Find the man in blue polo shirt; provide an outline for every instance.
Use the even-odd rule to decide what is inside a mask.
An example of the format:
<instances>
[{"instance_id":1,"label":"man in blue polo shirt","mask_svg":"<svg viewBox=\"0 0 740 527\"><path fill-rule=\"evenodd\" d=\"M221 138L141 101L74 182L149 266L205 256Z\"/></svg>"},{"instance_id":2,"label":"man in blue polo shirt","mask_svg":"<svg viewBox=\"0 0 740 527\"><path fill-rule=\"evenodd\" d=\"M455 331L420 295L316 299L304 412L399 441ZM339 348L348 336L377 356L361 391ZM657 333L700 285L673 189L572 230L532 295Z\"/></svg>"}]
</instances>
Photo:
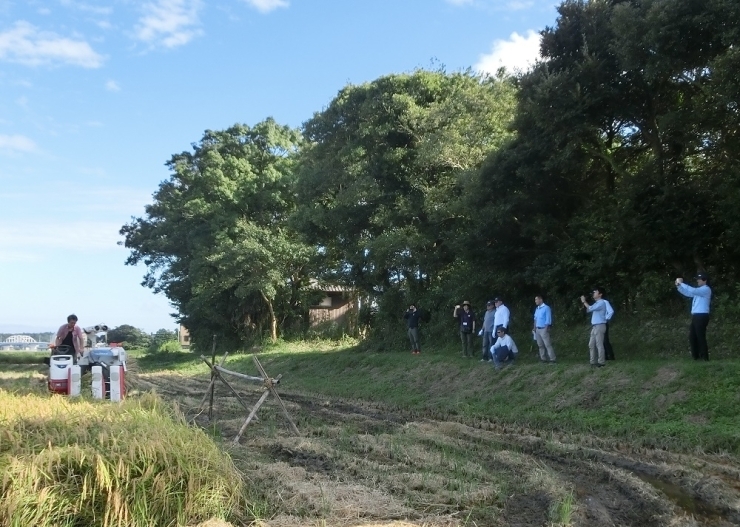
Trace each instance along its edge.
<instances>
[{"instance_id":1,"label":"man in blue polo shirt","mask_svg":"<svg viewBox=\"0 0 740 527\"><path fill-rule=\"evenodd\" d=\"M602 288L595 287L592 294L595 303L589 306L585 296L581 296L580 299L585 308L587 313L591 313L591 321L592 327L589 340L590 360L591 367L603 367L605 364L605 356L604 339L606 328L606 303L602 298L604 292Z\"/></svg>"},{"instance_id":2,"label":"man in blue polo shirt","mask_svg":"<svg viewBox=\"0 0 740 527\"><path fill-rule=\"evenodd\" d=\"M692 298L692 304L691 311L692 319L690 329L689 338L693 360L709 360L708 353L708 347L706 339L706 331L709 320L710 306L712 293L711 288L707 285L708 279L708 274L701 272L696 275L697 287L691 287L684 283L682 278L677 278L675 282L678 292L687 297Z\"/></svg>"},{"instance_id":3,"label":"man in blue polo shirt","mask_svg":"<svg viewBox=\"0 0 740 527\"><path fill-rule=\"evenodd\" d=\"M541 295L537 295L535 298L536 309L534 313L534 318L533 331L539 350L540 361L547 364L549 356L549 363L556 364L556 358L554 349L551 343L550 333L550 329L552 325L552 317L551 308L545 304Z\"/></svg>"}]
</instances>

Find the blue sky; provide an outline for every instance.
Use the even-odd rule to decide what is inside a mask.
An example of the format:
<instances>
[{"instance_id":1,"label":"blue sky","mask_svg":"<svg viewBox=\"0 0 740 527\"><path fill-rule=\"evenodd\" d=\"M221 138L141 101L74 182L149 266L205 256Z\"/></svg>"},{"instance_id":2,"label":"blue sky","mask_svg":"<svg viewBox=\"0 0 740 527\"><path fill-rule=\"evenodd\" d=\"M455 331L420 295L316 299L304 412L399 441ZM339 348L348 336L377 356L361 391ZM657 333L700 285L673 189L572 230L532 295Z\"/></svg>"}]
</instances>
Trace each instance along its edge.
<instances>
[{"instance_id":1,"label":"blue sky","mask_svg":"<svg viewBox=\"0 0 740 527\"><path fill-rule=\"evenodd\" d=\"M370 81L382 75L444 65L449 72L470 67L480 71L493 71L500 66L526 68L536 55L539 30L555 24L557 2L549 0L77 0L0 0L0 311L0 332L55 330L74 311L84 326L102 322L112 326L130 324L148 331L176 328L167 299L139 285L146 269L123 265L129 251L117 245L119 228L133 216L140 216L160 182L168 177L164 162L200 139L205 129L222 129L238 122L252 124L272 115L278 122L296 127L326 106L342 86Z\"/></svg>"}]
</instances>

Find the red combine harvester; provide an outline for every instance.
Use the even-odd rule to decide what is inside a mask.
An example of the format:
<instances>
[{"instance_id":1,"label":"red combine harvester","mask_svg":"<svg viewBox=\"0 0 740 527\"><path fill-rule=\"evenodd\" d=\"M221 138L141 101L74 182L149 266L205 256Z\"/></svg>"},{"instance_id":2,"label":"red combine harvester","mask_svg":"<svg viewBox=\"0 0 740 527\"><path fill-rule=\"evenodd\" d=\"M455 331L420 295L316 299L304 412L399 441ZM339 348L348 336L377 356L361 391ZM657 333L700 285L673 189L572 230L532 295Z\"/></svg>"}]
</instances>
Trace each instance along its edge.
<instances>
[{"instance_id":1,"label":"red combine harvester","mask_svg":"<svg viewBox=\"0 0 740 527\"><path fill-rule=\"evenodd\" d=\"M92 372L92 398L119 401L125 397L126 351L117 343L107 343L107 325L99 324L84 329L88 342L81 358L75 363L74 351L69 346L63 345L53 347L49 359L49 372L48 387L51 392L65 395L76 396L81 394L81 377L88 372Z\"/></svg>"}]
</instances>

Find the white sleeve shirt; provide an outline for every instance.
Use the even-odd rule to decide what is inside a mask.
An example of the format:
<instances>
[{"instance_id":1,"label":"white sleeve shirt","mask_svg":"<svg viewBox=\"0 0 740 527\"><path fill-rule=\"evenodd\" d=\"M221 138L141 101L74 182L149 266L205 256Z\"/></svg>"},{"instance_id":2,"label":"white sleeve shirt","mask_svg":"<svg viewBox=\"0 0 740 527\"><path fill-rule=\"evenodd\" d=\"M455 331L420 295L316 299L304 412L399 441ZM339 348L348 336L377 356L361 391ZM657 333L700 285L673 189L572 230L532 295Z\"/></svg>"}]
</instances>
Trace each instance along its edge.
<instances>
[{"instance_id":1,"label":"white sleeve shirt","mask_svg":"<svg viewBox=\"0 0 740 527\"><path fill-rule=\"evenodd\" d=\"M496 307L494 318L494 329L499 326L503 326L504 328L508 328L510 320L510 310L503 304L497 308Z\"/></svg>"},{"instance_id":2,"label":"white sleeve shirt","mask_svg":"<svg viewBox=\"0 0 740 527\"><path fill-rule=\"evenodd\" d=\"M505 335L502 337L498 337L496 341L493 345L490 350L491 352L495 352L495 350L504 346L508 347L513 353L518 354L518 349L515 343L510 335Z\"/></svg>"}]
</instances>

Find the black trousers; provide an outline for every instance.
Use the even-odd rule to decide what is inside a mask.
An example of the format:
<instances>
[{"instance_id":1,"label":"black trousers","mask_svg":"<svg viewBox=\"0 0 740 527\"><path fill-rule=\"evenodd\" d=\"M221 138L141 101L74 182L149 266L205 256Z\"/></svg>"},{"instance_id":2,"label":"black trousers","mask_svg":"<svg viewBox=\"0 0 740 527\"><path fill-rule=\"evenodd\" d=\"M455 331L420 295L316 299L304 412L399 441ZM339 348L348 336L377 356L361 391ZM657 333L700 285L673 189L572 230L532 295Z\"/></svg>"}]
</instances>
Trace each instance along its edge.
<instances>
[{"instance_id":1,"label":"black trousers","mask_svg":"<svg viewBox=\"0 0 740 527\"><path fill-rule=\"evenodd\" d=\"M615 360L615 356L609 337L609 324L607 321L604 339L605 359L608 360Z\"/></svg>"},{"instance_id":2,"label":"black trousers","mask_svg":"<svg viewBox=\"0 0 740 527\"><path fill-rule=\"evenodd\" d=\"M691 353L694 360L709 360L708 353L708 347L706 339L706 331L709 321L709 316L708 312L703 314L693 314L692 317L689 335L689 339L691 348Z\"/></svg>"}]
</instances>

